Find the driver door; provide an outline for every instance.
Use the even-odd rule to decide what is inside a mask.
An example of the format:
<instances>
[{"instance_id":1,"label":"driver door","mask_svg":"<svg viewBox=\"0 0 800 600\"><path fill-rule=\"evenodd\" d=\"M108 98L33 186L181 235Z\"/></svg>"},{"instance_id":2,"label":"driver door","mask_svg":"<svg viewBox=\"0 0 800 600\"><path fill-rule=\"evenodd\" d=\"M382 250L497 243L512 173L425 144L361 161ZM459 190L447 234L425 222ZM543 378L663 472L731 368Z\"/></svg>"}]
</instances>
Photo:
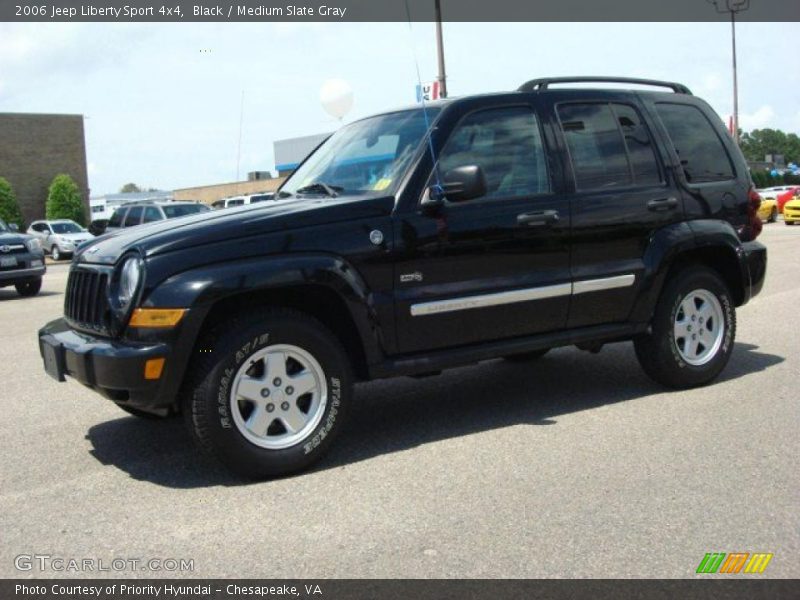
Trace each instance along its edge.
<instances>
[{"instance_id":1,"label":"driver door","mask_svg":"<svg viewBox=\"0 0 800 600\"><path fill-rule=\"evenodd\" d=\"M438 173L446 179L448 170L465 166L479 166L485 173L487 188L484 196L456 203L446 201L433 215L421 208L399 220L395 237L399 252L395 275L395 302L398 348L401 354L510 338L560 329L566 324L571 288L568 239L570 212L565 199L554 191L541 125L533 104L520 104L518 99L513 105L479 109L464 115L453 129L440 156Z\"/></svg>"}]
</instances>

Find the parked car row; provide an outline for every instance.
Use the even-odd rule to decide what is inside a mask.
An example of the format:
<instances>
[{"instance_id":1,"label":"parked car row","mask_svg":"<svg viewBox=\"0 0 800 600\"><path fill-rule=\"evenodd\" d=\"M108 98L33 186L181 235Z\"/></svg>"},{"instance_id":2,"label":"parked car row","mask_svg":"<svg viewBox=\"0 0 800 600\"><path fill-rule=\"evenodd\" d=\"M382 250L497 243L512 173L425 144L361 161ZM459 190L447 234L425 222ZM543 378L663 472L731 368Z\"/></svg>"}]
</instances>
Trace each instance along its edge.
<instances>
[{"instance_id":1,"label":"parked car row","mask_svg":"<svg viewBox=\"0 0 800 600\"><path fill-rule=\"evenodd\" d=\"M16 225L9 225L0 218L0 288L14 286L21 296L34 296L40 291L43 276L46 270L42 245L37 237L19 232Z\"/></svg>"},{"instance_id":2,"label":"parked car row","mask_svg":"<svg viewBox=\"0 0 800 600\"><path fill-rule=\"evenodd\" d=\"M209 207L205 204L193 202L165 202L146 200L127 203L117 208L107 223L105 231L110 231L163 220L186 216L209 211Z\"/></svg>"},{"instance_id":3,"label":"parked car row","mask_svg":"<svg viewBox=\"0 0 800 600\"><path fill-rule=\"evenodd\" d=\"M230 197L221 199L214 202L211 205L214 210L219 209L252 204L255 203L275 200L276 198L274 193L270 192L268 193L263 193Z\"/></svg>"},{"instance_id":4,"label":"parked car row","mask_svg":"<svg viewBox=\"0 0 800 600\"><path fill-rule=\"evenodd\" d=\"M778 186L757 190L762 199L758 214L762 221L771 223L777 221L778 214L784 214L784 221L787 225L791 225L800 220L800 216L795 212L800 206L800 186ZM787 217L787 206L789 209L789 213Z\"/></svg>"}]
</instances>

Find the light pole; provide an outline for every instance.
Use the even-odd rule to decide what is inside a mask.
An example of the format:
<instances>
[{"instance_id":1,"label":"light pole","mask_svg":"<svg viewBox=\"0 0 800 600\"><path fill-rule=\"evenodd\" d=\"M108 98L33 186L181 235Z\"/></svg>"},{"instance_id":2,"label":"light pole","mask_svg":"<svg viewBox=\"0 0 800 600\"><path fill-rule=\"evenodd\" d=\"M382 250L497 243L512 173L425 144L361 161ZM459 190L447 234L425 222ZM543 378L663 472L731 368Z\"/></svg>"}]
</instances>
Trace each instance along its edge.
<instances>
[{"instance_id":1,"label":"light pole","mask_svg":"<svg viewBox=\"0 0 800 600\"><path fill-rule=\"evenodd\" d=\"M436 37L437 41L438 73L439 90L441 98L447 98L446 78L443 37L440 0L435 0Z\"/></svg>"},{"instance_id":2,"label":"light pole","mask_svg":"<svg viewBox=\"0 0 800 600\"><path fill-rule=\"evenodd\" d=\"M750 0L707 0L714 5L718 13L730 13L731 28L732 36L732 59L733 81L733 137L737 144L739 143L738 97L738 85L737 62L736 43L735 20L735 14L748 10L750 6Z\"/></svg>"}]
</instances>

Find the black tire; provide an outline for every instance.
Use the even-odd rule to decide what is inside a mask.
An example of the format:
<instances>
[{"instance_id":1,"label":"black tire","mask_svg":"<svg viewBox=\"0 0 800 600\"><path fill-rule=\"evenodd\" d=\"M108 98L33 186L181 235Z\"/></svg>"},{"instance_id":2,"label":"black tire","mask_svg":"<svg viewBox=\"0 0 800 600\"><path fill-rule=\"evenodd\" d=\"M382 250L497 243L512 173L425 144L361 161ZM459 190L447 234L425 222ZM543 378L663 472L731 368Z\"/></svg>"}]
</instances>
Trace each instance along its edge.
<instances>
[{"instance_id":1,"label":"black tire","mask_svg":"<svg viewBox=\"0 0 800 600\"><path fill-rule=\"evenodd\" d=\"M771 212L768 222L773 223L775 223L778 219L778 211L777 207L774 207Z\"/></svg>"},{"instance_id":2,"label":"black tire","mask_svg":"<svg viewBox=\"0 0 800 600\"><path fill-rule=\"evenodd\" d=\"M507 361L513 363L525 363L540 359L541 358L550 351L550 347L538 350L524 353L505 356L503 358Z\"/></svg>"},{"instance_id":3,"label":"black tire","mask_svg":"<svg viewBox=\"0 0 800 600\"><path fill-rule=\"evenodd\" d=\"M19 295L25 297L30 297L34 296L38 294L41 288L42 282L42 278L31 280L15 284L15 288Z\"/></svg>"},{"instance_id":4,"label":"black tire","mask_svg":"<svg viewBox=\"0 0 800 600\"><path fill-rule=\"evenodd\" d=\"M665 286L656 307L651 325L651 333L637 337L634 342L637 357L646 374L656 382L671 388L684 389L705 385L715 379L725 367L733 350L736 330L735 308L730 292L722 278L713 270L699 266L686 268L674 274ZM682 301L691 291L704 290L710 292L719 302L723 317L724 329L719 347L706 363L698 366L690 364L682 357L675 338L674 325Z\"/></svg>"},{"instance_id":5,"label":"black tire","mask_svg":"<svg viewBox=\"0 0 800 600\"><path fill-rule=\"evenodd\" d=\"M794 225L794 221L788 221L786 220L784 221L787 226L791 226Z\"/></svg>"},{"instance_id":6,"label":"black tire","mask_svg":"<svg viewBox=\"0 0 800 600\"><path fill-rule=\"evenodd\" d=\"M198 345L185 390L183 412L191 434L202 449L215 457L232 470L246 477L259 479L294 473L309 467L323 456L341 429L352 397L353 379L349 359L338 338L316 319L296 311L285 309L268 309L252 317L227 321L206 334ZM311 355L322 369L327 387L327 401L318 424L300 440L287 448L277 449L261 447L247 439L236 423L230 389L238 370L254 353L271 346L288 344L301 349Z\"/></svg>"},{"instance_id":7,"label":"black tire","mask_svg":"<svg viewBox=\"0 0 800 600\"><path fill-rule=\"evenodd\" d=\"M55 243L51 248L51 255L53 260L55 261L59 261L62 257L62 255L59 248Z\"/></svg>"}]
</instances>

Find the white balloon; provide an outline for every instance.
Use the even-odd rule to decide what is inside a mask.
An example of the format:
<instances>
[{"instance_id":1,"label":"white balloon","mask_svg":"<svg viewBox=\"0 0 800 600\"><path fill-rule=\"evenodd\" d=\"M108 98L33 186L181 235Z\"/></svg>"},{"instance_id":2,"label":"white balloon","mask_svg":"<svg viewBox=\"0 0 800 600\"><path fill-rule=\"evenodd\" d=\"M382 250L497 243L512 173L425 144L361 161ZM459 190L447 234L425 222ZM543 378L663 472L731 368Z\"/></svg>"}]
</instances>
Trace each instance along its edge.
<instances>
[{"instance_id":1,"label":"white balloon","mask_svg":"<svg viewBox=\"0 0 800 600\"><path fill-rule=\"evenodd\" d=\"M349 112L353 104L353 91L351 87L345 80L339 79L328 79L323 84L320 93L320 100L324 109L333 117L340 120Z\"/></svg>"}]
</instances>

